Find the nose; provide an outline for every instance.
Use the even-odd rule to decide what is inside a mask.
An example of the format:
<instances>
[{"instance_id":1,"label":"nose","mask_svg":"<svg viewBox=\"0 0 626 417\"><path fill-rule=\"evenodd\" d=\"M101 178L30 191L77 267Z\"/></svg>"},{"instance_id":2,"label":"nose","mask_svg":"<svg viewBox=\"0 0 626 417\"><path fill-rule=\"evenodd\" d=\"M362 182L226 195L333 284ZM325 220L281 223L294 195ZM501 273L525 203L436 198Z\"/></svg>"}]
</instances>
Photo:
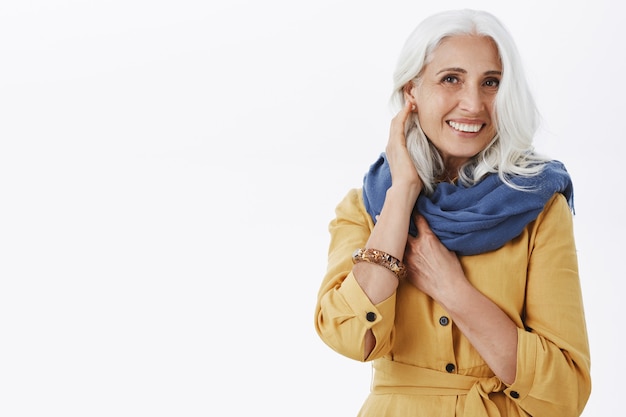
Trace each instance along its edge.
<instances>
[{"instance_id":1,"label":"nose","mask_svg":"<svg viewBox=\"0 0 626 417\"><path fill-rule=\"evenodd\" d=\"M465 85L460 94L460 102L459 104L461 109L471 114L476 114L480 112L485 109L485 100L486 98L481 90L480 86Z\"/></svg>"}]
</instances>

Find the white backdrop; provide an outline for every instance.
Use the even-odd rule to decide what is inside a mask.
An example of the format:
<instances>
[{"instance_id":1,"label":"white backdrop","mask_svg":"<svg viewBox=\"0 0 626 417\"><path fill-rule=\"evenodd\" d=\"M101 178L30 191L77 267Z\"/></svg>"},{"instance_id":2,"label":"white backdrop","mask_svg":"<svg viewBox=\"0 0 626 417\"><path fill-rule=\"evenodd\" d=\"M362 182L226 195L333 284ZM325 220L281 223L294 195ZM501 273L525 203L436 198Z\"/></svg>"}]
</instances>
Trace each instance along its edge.
<instances>
[{"instance_id":1,"label":"white backdrop","mask_svg":"<svg viewBox=\"0 0 626 417\"><path fill-rule=\"evenodd\" d=\"M419 21L442 8L485 8L500 17L516 37L545 122L536 147L566 163L576 185L575 227L592 352L594 388L584 417L609 415L621 406L617 382L624 373L621 308L624 219L621 177L626 63L621 44L626 35L622 19L625 9L617 0L504 2L500 1L449 1L443 4L409 1L232 1L228 2L120 0L103 1L17 0L0 3L0 416L234 416L249 415L354 416L369 389L370 366L338 356L319 340L313 329L313 311L317 290L324 273L329 224L335 206L349 188L359 186L364 172L385 145L390 117L388 100L394 63L405 38Z\"/></svg>"}]
</instances>

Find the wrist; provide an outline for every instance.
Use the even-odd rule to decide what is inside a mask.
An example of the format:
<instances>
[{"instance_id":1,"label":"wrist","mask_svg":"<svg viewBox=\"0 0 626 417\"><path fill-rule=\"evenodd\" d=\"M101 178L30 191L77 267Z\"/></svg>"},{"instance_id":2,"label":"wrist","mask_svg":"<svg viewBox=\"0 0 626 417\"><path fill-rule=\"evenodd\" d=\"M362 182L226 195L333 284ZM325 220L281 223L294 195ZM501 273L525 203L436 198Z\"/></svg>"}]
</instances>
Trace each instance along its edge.
<instances>
[{"instance_id":1,"label":"wrist","mask_svg":"<svg viewBox=\"0 0 626 417\"><path fill-rule=\"evenodd\" d=\"M418 197L422 189L421 183L406 182L393 183L386 193L386 198L397 199L403 199L411 204L411 209Z\"/></svg>"},{"instance_id":2,"label":"wrist","mask_svg":"<svg viewBox=\"0 0 626 417\"><path fill-rule=\"evenodd\" d=\"M470 282L465 279L458 279L460 280L448 281L450 285L446 287L440 288L437 295L433 297L441 306L453 316L456 316L462 313L467 307L464 303L469 300L473 300L475 296L479 294L475 287L472 286Z\"/></svg>"}]
</instances>

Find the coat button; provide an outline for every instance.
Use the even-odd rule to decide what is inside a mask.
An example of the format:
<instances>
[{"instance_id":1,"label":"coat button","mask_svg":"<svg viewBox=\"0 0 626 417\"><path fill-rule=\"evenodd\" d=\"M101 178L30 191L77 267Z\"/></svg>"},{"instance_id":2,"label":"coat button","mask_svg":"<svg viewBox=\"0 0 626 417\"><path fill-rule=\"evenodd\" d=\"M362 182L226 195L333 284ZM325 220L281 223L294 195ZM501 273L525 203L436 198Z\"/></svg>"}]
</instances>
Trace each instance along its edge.
<instances>
[{"instance_id":1,"label":"coat button","mask_svg":"<svg viewBox=\"0 0 626 417\"><path fill-rule=\"evenodd\" d=\"M455 365L451 363L448 363L445 368L448 373L453 373L455 370Z\"/></svg>"},{"instance_id":2,"label":"coat button","mask_svg":"<svg viewBox=\"0 0 626 417\"><path fill-rule=\"evenodd\" d=\"M439 318L439 324L442 326L447 326L449 324L449 320L448 317L444 316L443 316Z\"/></svg>"},{"instance_id":3,"label":"coat button","mask_svg":"<svg viewBox=\"0 0 626 417\"><path fill-rule=\"evenodd\" d=\"M375 313L373 312L368 312L366 315L366 320L370 322L374 322L375 321L377 317Z\"/></svg>"},{"instance_id":4,"label":"coat button","mask_svg":"<svg viewBox=\"0 0 626 417\"><path fill-rule=\"evenodd\" d=\"M518 392L516 391L511 391L510 394L511 397L515 399L518 399L520 396Z\"/></svg>"}]
</instances>

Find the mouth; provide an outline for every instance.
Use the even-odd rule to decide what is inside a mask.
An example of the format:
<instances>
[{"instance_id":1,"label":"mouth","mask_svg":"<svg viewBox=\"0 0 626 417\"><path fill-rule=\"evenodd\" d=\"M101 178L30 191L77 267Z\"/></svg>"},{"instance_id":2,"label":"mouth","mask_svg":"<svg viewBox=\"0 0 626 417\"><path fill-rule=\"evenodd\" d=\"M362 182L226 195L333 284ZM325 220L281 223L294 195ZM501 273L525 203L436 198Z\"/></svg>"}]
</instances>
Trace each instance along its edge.
<instances>
[{"instance_id":1,"label":"mouth","mask_svg":"<svg viewBox=\"0 0 626 417\"><path fill-rule=\"evenodd\" d=\"M485 125L483 124L459 123L452 121L447 121L446 123L453 129L460 132L469 133L476 133Z\"/></svg>"}]
</instances>

